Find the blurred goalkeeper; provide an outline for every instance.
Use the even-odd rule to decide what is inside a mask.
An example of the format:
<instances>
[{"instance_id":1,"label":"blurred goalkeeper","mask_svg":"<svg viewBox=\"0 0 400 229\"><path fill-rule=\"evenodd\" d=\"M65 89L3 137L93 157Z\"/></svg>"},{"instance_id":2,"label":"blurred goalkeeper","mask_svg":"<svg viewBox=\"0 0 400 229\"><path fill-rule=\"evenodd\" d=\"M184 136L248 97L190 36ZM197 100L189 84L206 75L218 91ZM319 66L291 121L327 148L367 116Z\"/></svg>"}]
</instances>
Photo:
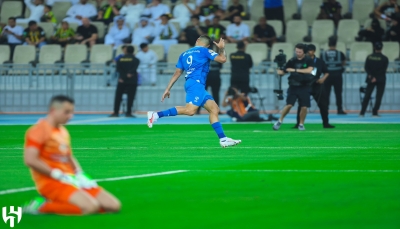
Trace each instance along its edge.
<instances>
[{"instance_id":1,"label":"blurred goalkeeper","mask_svg":"<svg viewBox=\"0 0 400 229\"><path fill-rule=\"evenodd\" d=\"M52 98L50 104L48 114L46 117L40 120L26 131L24 151L24 162L30 169L32 178L41 197L36 198L24 206L24 212L31 214L48 214L79 215L92 214L102 212L118 212L121 206L119 200L105 190L98 186L97 183L84 173L76 158L72 154L70 143L70 137L67 129L63 126L72 118L74 109L74 102L71 98L60 95Z\"/></svg>"}]
</instances>

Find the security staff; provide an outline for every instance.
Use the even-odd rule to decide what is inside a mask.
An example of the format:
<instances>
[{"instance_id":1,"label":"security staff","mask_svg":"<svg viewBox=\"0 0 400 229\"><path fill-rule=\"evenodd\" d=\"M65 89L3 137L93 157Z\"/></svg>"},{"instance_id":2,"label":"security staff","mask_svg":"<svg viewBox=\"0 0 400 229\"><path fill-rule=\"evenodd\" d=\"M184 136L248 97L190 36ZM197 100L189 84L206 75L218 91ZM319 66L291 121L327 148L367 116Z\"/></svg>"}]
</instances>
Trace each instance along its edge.
<instances>
[{"instance_id":1,"label":"security staff","mask_svg":"<svg viewBox=\"0 0 400 229\"><path fill-rule=\"evenodd\" d=\"M295 49L296 57L292 58L286 63L285 70L278 70L278 75L282 76L286 73L290 73L289 79L289 87L287 93L287 98L286 103L287 105L283 108L281 116L278 121L274 124L273 129L275 130L279 130L284 118L289 112L294 105L297 99L301 108L299 125L298 128L300 130L305 130L304 123L307 113L307 107L310 107L310 86L312 81L315 77L310 73L312 73L314 64L312 59L306 55L305 51L307 46L303 44L296 44Z\"/></svg>"},{"instance_id":2,"label":"security staff","mask_svg":"<svg viewBox=\"0 0 400 229\"><path fill-rule=\"evenodd\" d=\"M118 117L122 95L126 92L128 96L126 117L134 117L131 112L132 107L136 92L138 79L137 69L140 61L133 55L134 51L134 47L130 46L126 46L126 54L121 57L117 62L116 70L119 75L118 84L116 90L114 105L114 113L109 117Z\"/></svg>"},{"instance_id":3,"label":"security staff","mask_svg":"<svg viewBox=\"0 0 400 229\"><path fill-rule=\"evenodd\" d=\"M327 67L324 61L320 59L315 56L316 47L313 44L307 45L308 55L314 63L314 68L312 72L314 76L313 82L311 86L311 94L318 105L323 123L323 128L335 128L335 126L329 124L328 111L328 105L326 96L325 91L323 85L329 75ZM302 107L298 106L297 117L297 123L295 128L298 128L300 121L300 116L301 108ZM322 78L320 78L322 73L324 74Z\"/></svg>"},{"instance_id":4,"label":"security staff","mask_svg":"<svg viewBox=\"0 0 400 229\"><path fill-rule=\"evenodd\" d=\"M249 87L250 79L250 70L253 66L253 63L252 58L249 54L245 53L245 45L243 41L237 43L237 47L238 51L234 53L230 54L231 68L231 87L234 87L238 89L243 93L248 94L250 91L250 85Z\"/></svg>"},{"instance_id":5,"label":"security staff","mask_svg":"<svg viewBox=\"0 0 400 229\"><path fill-rule=\"evenodd\" d=\"M332 86L334 87L335 97L336 95L337 114L342 115L348 114L344 112L342 102L343 80L343 75L345 63L345 56L341 51L336 50L336 46L337 40L335 37L329 37L329 49L322 53L322 60L324 60L327 65L329 77L324 83L324 85L327 97L327 102L329 107L331 90Z\"/></svg>"},{"instance_id":6,"label":"security staff","mask_svg":"<svg viewBox=\"0 0 400 229\"><path fill-rule=\"evenodd\" d=\"M386 81L386 71L388 67L388 62L389 64L388 58L384 55L382 53L383 44L380 42L376 42L374 45L374 53L368 56L365 62L365 70L367 74L366 82L367 84L366 92L362 104L362 108L360 113L360 117L364 117L365 112L367 108L371 95L376 85L377 90L376 95L376 99L372 114L374 118L375 117L379 117L378 113L381 103L382 98L384 93Z\"/></svg>"}]
</instances>

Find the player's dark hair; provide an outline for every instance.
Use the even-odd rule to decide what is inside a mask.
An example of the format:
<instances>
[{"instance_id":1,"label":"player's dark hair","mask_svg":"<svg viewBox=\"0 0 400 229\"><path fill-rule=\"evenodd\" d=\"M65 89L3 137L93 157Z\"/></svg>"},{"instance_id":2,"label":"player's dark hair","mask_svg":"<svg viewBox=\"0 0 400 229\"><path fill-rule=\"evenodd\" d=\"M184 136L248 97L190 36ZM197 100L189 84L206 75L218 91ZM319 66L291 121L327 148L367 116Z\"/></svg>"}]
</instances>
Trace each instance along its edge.
<instances>
[{"instance_id":1,"label":"player's dark hair","mask_svg":"<svg viewBox=\"0 0 400 229\"><path fill-rule=\"evenodd\" d=\"M315 51L316 51L316 46L313 44L309 44L307 47L308 51L312 50Z\"/></svg>"},{"instance_id":2,"label":"player's dark hair","mask_svg":"<svg viewBox=\"0 0 400 229\"><path fill-rule=\"evenodd\" d=\"M141 43L140 46L141 49L145 48L149 45L146 43Z\"/></svg>"},{"instance_id":3,"label":"player's dark hair","mask_svg":"<svg viewBox=\"0 0 400 229\"><path fill-rule=\"evenodd\" d=\"M28 26L36 25L37 24L36 21L32 21L34 20L30 21L29 20Z\"/></svg>"},{"instance_id":4,"label":"player's dark hair","mask_svg":"<svg viewBox=\"0 0 400 229\"><path fill-rule=\"evenodd\" d=\"M46 7L50 10L52 10L52 6L48 5L45 5L45 7Z\"/></svg>"},{"instance_id":5,"label":"player's dark hair","mask_svg":"<svg viewBox=\"0 0 400 229\"><path fill-rule=\"evenodd\" d=\"M307 45L303 44L300 43L295 46L296 49L300 49L303 50L304 53L306 53L306 46Z\"/></svg>"},{"instance_id":6,"label":"player's dark hair","mask_svg":"<svg viewBox=\"0 0 400 229\"><path fill-rule=\"evenodd\" d=\"M204 44L205 42L205 46L206 45L212 46L212 40L209 36L205 35L202 35L198 38L201 39Z\"/></svg>"},{"instance_id":7,"label":"player's dark hair","mask_svg":"<svg viewBox=\"0 0 400 229\"><path fill-rule=\"evenodd\" d=\"M133 46L129 46L126 48L126 52L129 54L133 54L134 52L134 47Z\"/></svg>"},{"instance_id":8,"label":"player's dark hair","mask_svg":"<svg viewBox=\"0 0 400 229\"><path fill-rule=\"evenodd\" d=\"M239 41L237 44L237 49L244 49L245 47L245 43L243 41Z\"/></svg>"},{"instance_id":9,"label":"player's dark hair","mask_svg":"<svg viewBox=\"0 0 400 229\"><path fill-rule=\"evenodd\" d=\"M9 17L8 20L11 20L16 21L16 18L14 17Z\"/></svg>"},{"instance_id":10,"label":"player's dark hair","mask_svg":"<svg viewBox=\"0 0 400 229\"><path fill-rule=\"evenodd\" d=\"M337 38L335 36L331 36L330 38L329 36L328 45L330 47L335 47L337 44Z\"/></svg>"},{"instance_id":11,"label":"player's dark hair","mask_svg":"<svg viewBox=\"0 0 400 229\"><path fill-rule=\"evenodd\" d=\"M190 19L195 19L200 20L200 17L196 15L194 15L190 17L192 18Z\"/></svg>"},{"instance_id":12,"label":"player's dark hair","mask_svg":"<svg viewBox=\"0 0 400 229\"><path fill-rule=\"evenodd\" d=\"M73 99L70 97L63 95L55 95L57 96L53 96L50 101L50 106L55 103L62 103L67 102L73 104L74 104L74 99Z\"/></svg>"}]
</instances>

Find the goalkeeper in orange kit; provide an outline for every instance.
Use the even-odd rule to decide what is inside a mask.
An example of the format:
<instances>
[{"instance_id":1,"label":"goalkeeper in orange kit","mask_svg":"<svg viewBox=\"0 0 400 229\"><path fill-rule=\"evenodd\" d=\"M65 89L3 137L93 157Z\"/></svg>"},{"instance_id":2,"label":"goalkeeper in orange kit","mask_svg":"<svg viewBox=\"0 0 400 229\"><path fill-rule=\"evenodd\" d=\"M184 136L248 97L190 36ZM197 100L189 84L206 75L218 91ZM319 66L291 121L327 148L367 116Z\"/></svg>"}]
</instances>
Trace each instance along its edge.
<instances>
[{"instance_id":1,"label":"goalkeeper in orange kit","mask_svg":"<svg viewBox=\"0 0 400 229\"><path fill-rule=\"evenodd\" d=\"M24 162L30 169L32 178L41 197L35 199L24 206L24 212L32 214L48 214L46 213L69 215L78 215L91 214L101 212L116 212L120 210L121 205L118 199L108 192L97 185L98 184L84 173L78 162L72 154L70 143L70 137L68 131L63 126L72 118L74 109L74 102L71 98L60 95L52 98L49 109L48 115L30 128L26 133L24 151Z\"/></svg>"}]
</instances>

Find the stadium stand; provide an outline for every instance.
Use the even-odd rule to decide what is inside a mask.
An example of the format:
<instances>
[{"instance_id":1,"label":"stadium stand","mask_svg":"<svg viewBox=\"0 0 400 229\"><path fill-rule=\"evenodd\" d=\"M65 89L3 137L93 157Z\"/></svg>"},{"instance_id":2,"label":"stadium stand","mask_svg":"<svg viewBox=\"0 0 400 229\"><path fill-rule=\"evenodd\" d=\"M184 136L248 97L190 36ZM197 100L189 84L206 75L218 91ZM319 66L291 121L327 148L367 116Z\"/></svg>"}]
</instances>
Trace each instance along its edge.
<instances>
[{"instance_id":1,"label":"stadium stand","mask_svg":"<svg viewBox=\"0 0 400 229\"><path fill-rule=\"evenodd\" d=\"M373 52L373 50L372 43L368 42L355 42L351 44L350 49L350 61L360 61L364 62L367 56Z\"/></svg>"},{"instance_id":2,"label":"stadium stand","mask_svg":"<svg viewBox=\"0 0 400 229\"><path fill-rule=\"evenodd\" d=\"M312 42L316 44L322 44L326 42L330 36L334 35L334 24L332 20L315 20L312 25L312 32L311 34L312 38Z\"/></svg>"},{"instance_id":3,"label":"stadium stand","mask_svg":"<svg viewBox=\"0 0 400 229\"><path fill-rule=\"evenodd\" d=\"M241 0L238 2L242 5L243 5L245 12L248 12L248 1L246 0ZM227 7L227 11L232 4L234 4L231 2L233 2L232 0L228 0Z\"/></svg>"},{"instance_id":4,"label":"stadium stand","mask_svg":"<svg viewBox=\"0 0 400 229\"><path fill-rule=\"evenodd\" d=\"M321 0L303 0L302 6L301 9L301 18L307 22L308 26L311 26L316 19L320 11L319 12L319 7L321 4Z\"/></svg>"},{"instance_id":5,"label":"stadium stand","mask_svg":"<svg viewBox=\"0 0 400 229\"><path fill-rule=\"evenodd\" d=\"M279 54L279 50L282 49L283 51L287 56L287 60L293 57L294 55L294 45L291 43L275 43L272 48L271 51L270 60L273 61L275 56Z\"/></svg>"},{"instance_id":6,"label":"stadium stand","mask_svg":"<svg viewBox=\"0 0 400 229\"><path fill-rule=\"evenodd\" d=\"M277 37L278 37L282 36L283 32L283 25L282 21L278 20L268 20L267 23L273 27L275 31ZM254 31L253 29L255 28L251 28L253 31L251 32L255 32Z\"/></svg>"},{"instance_id":7,"label":"stadium stand","mask_svg":"<svg viewBox=\"0 0 400 229\"><path fill-rule=\"evenodd\" d=\"M342 7L341 14L343 15L349 12L350 8L349 7L349 1L347 0L335 0L340 3Z\"/></svg>"},{"instance_id":8,"label":"stadium stand","mask_svg":"<svg viewBox=\"0 0 400 229\"><path fill-rule=\"evenodd\" d=\"M250 36L254 35L253 34L254 29L253 31L253 29L257 23L255 21L251 20L244 20L241 22L247 25L248 25L250 32Z\"/></svg>"},{"instance_id":9,"label":"stadium stand","mask_svg":"<svg viewBox=\"0 0 400 229\"><path fill-rule=\"evenodd\" d=\"M9 17L14 17L21 16L22 14L23 5L22 2L18 1L5 1L1 4L0 17L0 22L5 23L7 23Z\"/></svg>"},{"instance_id":10,"label":"stadium stand","mask_svg":"<svg viewBox=\"0 0 400 229\"><path fill-rule=\"evenodd\" d=\"M153 50L157 55L158 57L158 61L160 61L164 60L164 47L161 45L159 45L149 44L149 49Z\"/></svg>"},{"instance_id":11,"label":"stadium stand","mask_svg":"<svg viewBox=\"0 0 400 229\"><path fill-rule=\"evenodd\" d=\"M56 18L59 23L65 18L66 14L66 13L71 6L71 3L69 2L55 2L53 5L52 10Z\"/></svg>"},{"instance_id":12,"label":"stadium stand","mask_svg":"<svg viewBox=\"0 0 400 229\"><path fill-rule=\"evenodd\" d=\"M252 4L250 9L251 19L252 20L257 22L260 17L264 16L264 6L263 1L258 0L254 0Z\"/></svg>"},{"instance_id":13,"label":"stadium stand","mask_svg":"<svg viewBox=\"0 0 400 229\"><path fill-rule=\"evenodd\" d=\"M51 37L52 35L53 37L54 31L54 27L53 23L49 22L40 22L42 23L38 23L38 26L42 28L43 29L45 33L46 39L50 39Z\"/></svg>"},{"instance_id":14,"label":"stadium stand","mask_svg":"<svg viewBox=\"0 0 400 229\"><path fill-rule=\"evenodd\" d=\"M267 55L268 51L267 45L263 43L249 43L246 48L246 52L251 55L253 62L254 65L258 65L259 64L263 61L267 59Z\"/></svg>"},{"instance_id":15,"label":"stadium stand","mask_svg":"<svg viewBox=\"0 0 400 229\"><path fill-rule=\"evenodd\" d=\"M303 38L308 35L308 30L307 21L303 20L292 20L288 22L287 23L286 42L288 42L294 44L301 43L303 42Z\"/></svg>"},{"instance_id":16,"label":"stadium stand","mask_svg":"<svg viewBox=\"0 0 400 229\"><path fill-rule=\"evenodd\" d=\"M30 45L19 45L21 46L16 46L15 51L14 49L13 63L16 64L28 64L36 59L36 49L34 46Z\"/></svg>"},{"instance_id":17,"label":"stadium stand","mask_svg":"<svg viewBox=\"0 0 400 229\"><path fill-rule=\"evenodd\" d=\"M174 44L176 45L171 45L167 55L167 62L175 64L179 58L180 55L184 52L189 49L189 45L187 44Z\"/></svg>"},{"instance_id":18,"label":"stadium stand","mask_svg":"<svg viewBox=\"0 0 400 229\"><path fill-rule=\"evenodd\" d=\"M112 59L113 51L112 46L109 45L97 44L91 48L90 56L89 59L90 63L100 64L104 64L111 60Z\"/></svg>"},{"instance_id":19,"label":"stadium stand","mask_svg":"<svg viewBox=\"0 0 400 229\"><path fill-rule=\"evenodd\" d=\"M383 42L383 48L382 53L387 56L390 62L393 61L397 60L399 58L399 54L400 50L399 43L397 42Z\"/></svg>"},{"instance_id":20,"label":"stadium stand","mask_svg":"<svg viewBox=\"0 0 400 229\"><path fill-rule=\"evenodd\" d=\"M352 17L353 19L358 21L361 24L365 22L365 20L369 18L369 14L373 12L374 8L375 5L374 0L354 0L353 5L353 10Z\"/></svg>"},{"instance_id":21,"label":"stadium stand","mask_svg":"<svg viewBox=\"0 0 400 229\"><path fill-rule=\"evenodd\" d=\"M298 8L297 1L295 0L283 0L284 8L284 16L285 22L286 22L293 19L292 18L293 14L297 14L298 12Z\"/></svg>"},{"instance_id":22,"label":"stadium stand","mask_svg":"<svg viewBox=\"0 0 400 229\"><path fill-rule=\"evenodd\" d=\"M78 64L87 59L87 47L86 45L76 44L74 45L68 45L65 50L64 59L64 63L74 64Z\"/></svg>"},{"instance_id":23,"label":"stadium stand","mask_svg":"<svg viewBox=\"0 0 400 229\"><path fill-rule=\"evenodd\" d=\"M98 32L98 39L103 39L105 35L105 26L103 22L91 22L91 24L95 26L97 28Z\"/></svg>"},{"instance_id":24,"label":"stadium stand","mask_svg":"<svg viewBox=\"0 0 400 229\"><path fill-rule=\"evenodd\" d=\"M7 61L9 61L10 51L10 47L7 45L0 45L0 64L2 64Z\"/></svg>"},{"instance_id":25,"label":"stadium stand","mask_svg":"<svg viewBox=\"0 0 400 229\"><path fill-rule=\"evenodd\" d=\"M352 19L342 19L344 20L340 20L337 31L338 41L344 42L348 48L351 43L355 42L355 37L357 36L360 29L360 26L359 21Z\"/></svg>"},{"instance_id":26,"label":"stadium stand","mask_svg":"<svg viewBox=\"0 0 400 229\"><path fill-rule=\"evenodd\" d=\"M237 44L231 43L227 43L226 45L225 43L225 48L227 55L227 63L230 63L230 60L229 55L232 53L237 51L237 47L236 49Z\"/></svg>"},{"instance_id":27,"label":"stadium stand","mask_svg":"<svg viewBox=\"0 0 400 229\"><path fill-rule=\"evenodd\" d=\"M44 45L46 46L42 46L39 53L39 57L38 62L41 64L53 64L62 59L62 55L61 46L59 45Z\"/></svg>"}]
</instances>

